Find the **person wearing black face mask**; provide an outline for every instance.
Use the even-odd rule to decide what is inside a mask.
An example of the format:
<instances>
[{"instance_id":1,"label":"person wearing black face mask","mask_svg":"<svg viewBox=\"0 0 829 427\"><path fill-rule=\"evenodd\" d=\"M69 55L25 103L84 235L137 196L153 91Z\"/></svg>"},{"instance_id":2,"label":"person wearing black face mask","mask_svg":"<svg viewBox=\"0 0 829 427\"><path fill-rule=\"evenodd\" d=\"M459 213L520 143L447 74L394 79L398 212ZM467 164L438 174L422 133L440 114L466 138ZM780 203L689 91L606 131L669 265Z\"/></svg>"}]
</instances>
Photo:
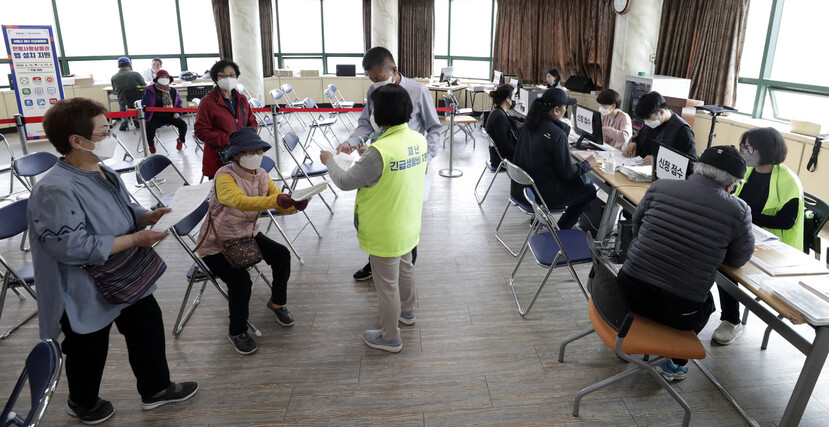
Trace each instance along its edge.
<instances>
[{"instance_id":1,"label":"person wearing black face mask","mask_svg":"<svg viewBox=\"0 0 829 427\"><path fill-rule=\"evenodd\" d=\"M506 160L513 161L514 154L519 132L516 119L507 113L514 105L513 95L514 89L510 84L503 84L489 94L493 101L493 107L488 117L485 125L485 129L487 133L492 139L501 155ZM490 161L493 166L497 166L501 162L497 154L494 149L490 148Z\"/></svg>"},{"instance_id":2,"label":"person wearing black face mask","mask_svg":"<svg viewBox=\"0 0 829 427\"><path fill-rule=\"evenodd\" d=\"M735 195L747 203L751 210L753 224L762 227L777 236L785 243L799 250L803 250L804 240L804 201L802 185L796 174L783 164L787 155L787 148L782 136L776 129L768 127L749 130L742 135L739 148L747 167L743 184L736 186ZM728 293L721 290L720 295L721 318L722 322L713 334L712 339L722 345L728 345L743 334L738 301Z\"/></svg>"}]
</instances>

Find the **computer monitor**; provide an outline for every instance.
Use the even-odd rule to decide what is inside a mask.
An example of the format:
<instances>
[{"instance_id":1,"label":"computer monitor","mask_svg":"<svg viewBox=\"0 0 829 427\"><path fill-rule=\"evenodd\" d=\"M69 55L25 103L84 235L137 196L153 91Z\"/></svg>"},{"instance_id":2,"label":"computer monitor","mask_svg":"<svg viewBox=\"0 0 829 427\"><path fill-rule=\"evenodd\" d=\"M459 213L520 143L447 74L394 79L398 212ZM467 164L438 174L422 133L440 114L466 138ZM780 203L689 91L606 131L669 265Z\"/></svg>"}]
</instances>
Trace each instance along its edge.
<instances>
[{"instance_id":1,"label":"computer monitor","mask_svg":"<svg viewBox=\"0 0 829 427\"><path fill-rule=\"evenodd\" d=\"M453 67L442 67L441 70L440 78L439 82L445 82L449 83L452 79L453 75Z\"/></svg>"},{"instance_id":2,"label":"computer monitor","mask_svg":"<svg viewBox=\"0 0 829 427\"><path fill-rule=\"evenodd\" d=\"M493 72L493 78L492 83L497 86L504 84L504 75L501 71L495 70Z\"/></svg>"},{"instance_id":3,"label":"computer monitor","mask_svg":"<svg viewBox=\"0 0 829 427\"><path fill-rule=\"evenodd\" d=\"M509 81L509 85L513 86L514 92L515 93L520 93L518 92L521 86L521 80L515 77L511 77Z\"/></svg>"},{"instance_id":4,"label":"computer monitor","mask_svg":"<svg viewBox=\"0 0 829 427\"><path fill-rule=\"evenodd\" d=\"M336 64L336 76L356 76L356 66L353 64Z\"/></svg>"},{"instance_id":5,"label":"computer monitor","mask_svg":"<svg viewBox=\"0 0 829 427\"><path fill-rule=\"evenodd\" d=\"M586 139L592 142L599 145L603 144L603 140L601 116L599 112L580 105L575 105L572 117L573 125L575 132L580 136L576 144L576 148L584 148L583 141Z\"/></svg>"},{"instance_id":6,"label":"computer monitor","mask_svg":"<svg viewBox=\"0 0 829 427\"><path fill-rule=\"evenodd\" d=\"M665 145L659 144L656 154L652 160L652 170L653 180L664 179L668 179L683 180L693 173L693 164L695 160L688 155Z\"/></svg>"}]
</instances>

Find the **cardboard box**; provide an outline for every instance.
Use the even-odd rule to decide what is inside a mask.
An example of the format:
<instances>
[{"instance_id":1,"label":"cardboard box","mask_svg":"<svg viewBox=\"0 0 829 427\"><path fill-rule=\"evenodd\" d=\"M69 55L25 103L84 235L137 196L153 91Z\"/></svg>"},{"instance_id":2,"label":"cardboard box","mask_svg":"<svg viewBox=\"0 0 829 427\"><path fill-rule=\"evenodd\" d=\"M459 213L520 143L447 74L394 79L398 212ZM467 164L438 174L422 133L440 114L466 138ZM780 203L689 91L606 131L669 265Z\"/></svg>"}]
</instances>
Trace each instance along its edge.
<instances>
[{"instance_id":1,"label":"cardboard box","mask_svg":"<svg viewBox=\"0 0 829 427\"><path fill-rule=\"evenodd\" d=\"M810 136L818 136L821 132L821 124L805 121L795 120L791 120L790 132Z\"/></svg>"},{"instance_id":2,"label":"cardboard box","mask_svg":"<svg viewBox=\"0 0 829 427\"><path fill-rule=\"evenodd\" d=\"M274 75L277 77L293 77L293 71L289 69L276 69Z\"/></svg>"},{"instance_id":3,"label":"cardboard box","mask_svg":"<svg viewBox=\"0 0 829 427\"><path fill-rule=\"evenodd\" d=\"M76 76L75 79L75 85L92 85L94 84L94 80L92 76Z\"/></svg>"},{"instance_id":4,"label":"cardboard box","mask_svg":"<svg viewBox=\"0 0 829 427\"><path fill-rule=\"evenodd\" d=\"M319 70L300 70L300 76L303 77L319 77Z\"/></svg>"}]
</instances>

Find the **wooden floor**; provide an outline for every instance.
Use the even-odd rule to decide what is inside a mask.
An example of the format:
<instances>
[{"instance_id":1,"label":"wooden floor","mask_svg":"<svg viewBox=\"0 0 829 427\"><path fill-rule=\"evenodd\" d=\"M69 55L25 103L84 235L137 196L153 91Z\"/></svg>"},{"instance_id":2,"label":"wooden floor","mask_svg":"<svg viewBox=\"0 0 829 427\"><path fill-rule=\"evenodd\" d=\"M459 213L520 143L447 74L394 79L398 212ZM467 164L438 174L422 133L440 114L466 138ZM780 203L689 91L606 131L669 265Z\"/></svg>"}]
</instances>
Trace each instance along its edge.
<instances>
[{"instance_id":1,"label":"wooden floor","mask_svg":"<svg viewBox=\"0 0 829 427\"><path fill-rule=\"evenodd\" d=\"M456 143L455 164L465 175L454 179L436 177L424 209L417 265L417 324L401 328L404 349L397 355L367 348L361 341L361 331L379 326L373 282L356 282L350 276L368 260L359 248L352 220L354 193L343 193L332 203L335 213L330 215L318 198L312 201L307 210L325 238L319 240L307 229L295 243L306 264L293 260L287 301L297 323L291 328L280 327L264 306L269 294L261 281L253 291L250 320L262 330L257 353L246 357L236 353L227 339L227 305L215 289L210 289L183 333L175 339L170 331L185 289L185 272L191 263L175 240L167 237L157 249L169 266L155 294L164 312L168 359L173 381L199 381L200 391L191 401L142 412L123 342L115 327L100 396L113 402L116 411L110 425L367 425L672 425L681 423L682 409L649 376L639 375L585 397L579 418L571 416L574 395L582 388L627 368L594 334L570 345L565 364L556 362L560 340L589 326L585 299L565 268L555 272L528 318L519 318L507 281L515 262L492 235L509 191L506 177L500 175L483 206L477 204L471 192L488 154L484 140L476 131L477 145ZM805 357L774 333L768 351L759 350L764 324L752 315L743 338L727 347L710 344L711 333L720 322L716 313L700 336L709 351L704 363L760 425L774 426L780 418ZM673 385L692 407L692 425L745 425L744 421L693 363L687 379ZM0 344L0 399L5 399L21 370L27 353L38 340L37 321L33 321ZM802 425L826 425L829 415L829 378L824 373L807 408ZM64 376L45 417L44 425L81 425L66 414L67 385ZM187 149L169 156L193 181L200 178L201 153L195 154L192 141ZM529 298L545 271L527 258L518 274L523 298ZM4 329L36 304L8 295L0 325ZM526 216L510 212L503 232L517 246L530 223ZM0 243L0 253L17 266L30 257L20 255L18 237ZM448 148L429 167L447 168ZM281 220L287 230L294 230L301 218L294 216ZM130 131L123 136L133 150L137 139ZM33 144L30 150L54 150L44 142ZM151 202L144 189L138 196L143 204ZM7 188L8 176L2 175L0 188ZM587 266L576 268L586 280ZM171 138L173 130L164 129L161 136ZM123 176L131 189L135 178ZM810 328L800 328L805 335L813 336ZM283 167L290 160L282 153ZM279 241L276 230L268 234Z\"/></svg>"}]
</instances>

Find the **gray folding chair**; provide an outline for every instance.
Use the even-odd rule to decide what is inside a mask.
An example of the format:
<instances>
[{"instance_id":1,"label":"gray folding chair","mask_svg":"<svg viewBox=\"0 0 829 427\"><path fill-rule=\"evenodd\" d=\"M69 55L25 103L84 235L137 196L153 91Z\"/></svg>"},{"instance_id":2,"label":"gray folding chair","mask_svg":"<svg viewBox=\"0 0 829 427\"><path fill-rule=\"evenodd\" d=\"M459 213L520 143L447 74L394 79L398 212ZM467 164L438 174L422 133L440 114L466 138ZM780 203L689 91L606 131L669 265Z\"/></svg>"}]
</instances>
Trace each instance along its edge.
<instances>
[{"instance_id":1,"label":"gray folding chair","mask_svg":"<svg viewBox=\"0 0 829 427\"><path fill-rule=\"evenodd\" d=\"M490 148L494 150L497 155L499 162L497 166L493 165L489 159L485 159L485 165L473 190L473 193L479 205L483 203L487 196L499 173L507 171L503 164L504 159L499 150L492 139L484 129L481 129L481 132L487 140ZM487 170L488 171L494 174L486 190L482 198L478 194L477 189Z\"/></svg>"},{"instance_id":2,"label":"gray folding chair","mask_svg":"<svg viewBox=\"0 0 829 427\"><path fill-rule=\"evenodd\" d=\"M499 234L500 227L501 227L509 209L512 206L516 207L523 213L527 215L532 216L534 212L532 206L525 200L520 200L513 197L510 193L504 210L495 230L495 236L498 241L511 255L515 257L521 249L515 250L511 249ZM508 160L502 159L502 162L511 180L516 182L522 185L532 187L532 194L537 195L542 205L546 206L541 195L532 179L525 171ZM536 217L529 227L528 233L522 244L523 247L533 230L533 226L538 219Z\"/></svg>"},{"instance_id":3,"label":"gray folding chair","mask_svg":"<svg viewBox=\"0 0 829 427\"><path fill-rule=\"evenodd\" d=\"M170 166L181 179L184 185L191 185L187 179L168 157L160 154L155 154L145 158L138 164L136 173L138 182L144 184L144 187L150 192L157 202L157 206L162 207L169 206L175 193L175 190L166 194L162 190L154 179Z\"/></svg>"},{"instance_id":4,"label":"gray folding chair","mask_svg":"<svg viewBox=\"0 0 829 427\"><path fill-rule=\"evenodd\" d=\"M204 144L196 135L194 129L192 132L192 138L196 145L196 148L195 146L196 151L200 150L204 152L203 144ZM201 100L200 98L193 98L192 101L196 108L200 108L199 107Z\"/></svg>"},{"instance_id":5,"label":"gray folding chair","mask_svg":"<svg viewBox=\"0 0 829 427\"><path fill-rule=\"evenodd\" d=\"M183 238L191 233L202 221L208 211L209 201L204 201L201 206L170 229L170 233L187 253L193 262L186 274L188 283L182 303L173 330L173 335L178 336L185 327L187 322L201 301L208 282L212 283L227 301L229 294L218 284L216 276ZM256 266L251 267L258 273L252 283L256 284L260 276L269 287L273 286ZM202 285L196 298L189 304L191 291L195 283L201 283ZM262 336L261 331L248 321L248 325L256 336Z\"/></svg>"},{"instance_id":6,"label":"gray folding chair","mask_svg":"<svg viewBox=\"0 0 829 427\"><path fill-rule=\"evenodd\" d=\"M317 143L313 136L318 132L325 138L332 149L336 149L339 144L339 140L332 128L337 121L337 115L335 113L328 118L324 118L322 113L315 117L315 114L310 114L310 130L307 135L304 143L304 147L308 147L312 140L321 150L325 149ZM317 104L310 98L305 98L305 104L307 108L317 108ZM330 134L336 143L332 142L328 135Z\"/></svg>"},{"instance_id":7,"label":"gray folding chair","mask_svg":"<svg viewBox=\"0 0 829 427\"><path fill-rule=\"evenodd\" d=\"M0 315L2 315L7 292L10 288L18 297L22 301L26 300L26 296L17 289L21 288L35 300L38 299L34 290L34 272L32 264L27 264L19 269L13 268L0 254L0 265L4 270L2 277L2 287L0 287ZM23 199L0 208L0 241L16 236L27 231L28 227L26 213L29 199ZM9 329L0 335L0 341L6 338L38 314L36 306L35 310Z\"/></svg>"},{"instance_id":8,"label":"gray folding chair","mask_svg":"<svg viewBox=\"0 0 829 427\"><path fill-rule=\"evenodd\" d=\"M14 159L11 166L14 177L20 181L28 191L32 190L36 177L48 171L56 164L58 160L57 156L48 152L35 152ZM27 231L23 231L23 234L20 246L21 251L28 251L27 238Z\"/></svg>"},{"instance_id":9,"label":"gray folding chair","mask_svg":"<svg viewBox=\"0 0 829 427\"><path fill-rule=\"evenodd\" d=\"M329 84L327 89L324 92L333 108L354 108L354 102L347 102L341 99L341 94L338 98L338 90L333 84ZM356 128L356 122L349 111L343 113L334 113L340 117L344 117L345 119L341 121L348 131Z\"/></svg>"},{"instance_id":10,"label":"gray folding chair","mask_svg":"<svg viewBox=\"0 0 829 427\"><path fill-rule=\"evenodd\" d=\"M253 112L253 113L257 121L258 127L257 133L260 133L264 128L273 138L275 134L273 129L275 129L273 121L270 116L270 114L259 112ZM249 98L249 105L252 109L257 108L262 108L261 101L255 98ZM276 120L279 120L278 116Z\"/></svg>"},{"instance_id":11,"label":"gray folding chair","mask_svg":"<svg viewBox=\"0 0 829 427\"><path fill-rule=\"evenodd\" d=\"M288 132L282 139L283 146L286 150L296 165L291 174L292 181L289 188L294 191L299 180L304 179L313 186L314 184L311 178L315 177L319 177L327 182L328 168L323 164L314 161L306 162L306 160L312 160L306 149L299 142L298 136L292 132ZM293 152L298 145L304 154L303 160L299 161ZM330 206L321 194L319 196L330 212L333 216L333 211ZM335 198L339 197L330 184L327 188L334 194Z\"/></svg>"},{"instance_id":12,"label":"gray folding chair","mask_svg":"<svg viewBox=\"0 0 829 427\"><path fill-rule=\"evenodd\" d=\"M124 152L124 154L121 160L110 159L102 163L107 166L120 175L130 173L136 171L137 162L135 157L131 153L123 142L114 131L110 133ZM135 203L140 204L132 192L127 192Z\"/></svg>"},{"instance_id":13,"label":"gray folding chair","mask_svg":"<svg viewBox=\"0 0 829 427\"><path fill-rule=\"evenodd\" d=\"M278 89L272 89L269 93L273 100L276 105L280 105L280 99L283 102L290 103L290 102L282 91ZM293 133L297 133L291 124L289 119L289 115L294 114L290 112L288 113L278 112L277 117L285 120L277 120L277 127L281 127L283 123L288 125ZM289 107L291 105L285 105Z\"/></svg>"},{"instance_id":14,"label":"gray folding chair","mask_svg":"<svg viewBox=\"0 0 829 427\"><path fill-rule=\"evenodd\" d=\"M286 102L286 106L292 108L306 108L306 104L298 95L291 85L286 83L286 84L281 85L280 89L284 93ZM303 129L307 127L307 125L303 119L300 114L294 114Z\"/></svg>"}]
</instances>

